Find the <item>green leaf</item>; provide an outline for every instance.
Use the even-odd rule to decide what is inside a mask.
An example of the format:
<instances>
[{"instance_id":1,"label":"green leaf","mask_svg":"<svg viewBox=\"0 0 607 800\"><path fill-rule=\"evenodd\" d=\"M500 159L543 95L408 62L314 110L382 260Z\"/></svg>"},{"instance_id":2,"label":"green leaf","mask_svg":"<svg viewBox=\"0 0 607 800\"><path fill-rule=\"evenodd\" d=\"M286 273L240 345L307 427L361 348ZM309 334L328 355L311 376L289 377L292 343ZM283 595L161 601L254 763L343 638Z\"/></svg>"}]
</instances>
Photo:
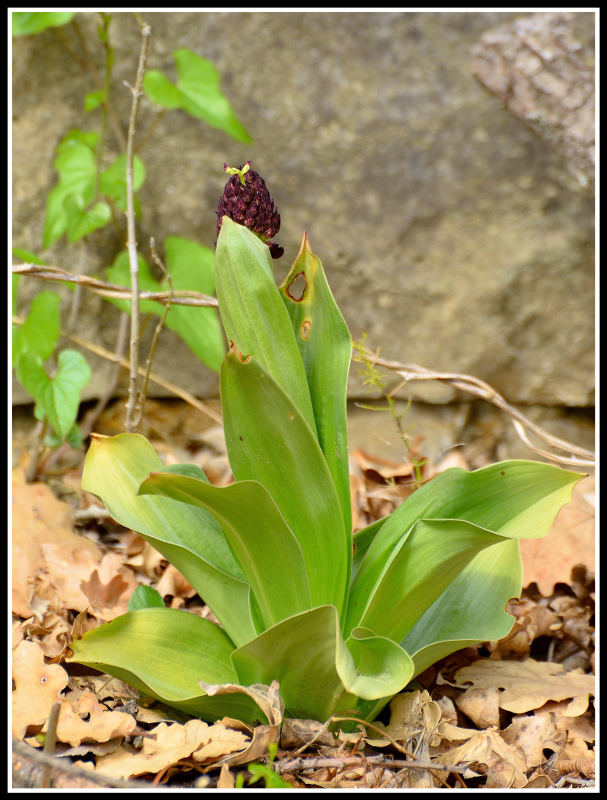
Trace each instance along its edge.
<instances>
[{"instance_id":1,"label":"green leaf","mask_svg":"<svg viewBox=\"0 0 607 800\"><path fill-rule=\"evenodd\" d=\"M12 247L12 254L15 258L20 260L25 263L29 263L41 266L45 265L45 262L35 254L30 251L25 250L21 248Z\"/></svg>"},{"instance_id":2,"label":"green leaf","mask_svg":"<svg viewBox=\"0 0 607 800\"><path fill-rule=\"evenodd\" d=\"M58 184L47 194L46 214L43 232L43 248L47 248L67 232L69 215L64 205L66 198L71 195L75 195L81 208L87 207L94 200L95 176L96 163L94 149L98 135L87 135L77 130L71 130L56 149L58 154L53 165L59 176Z\"/></svg>"},{"instance_id":3,"label":"green leaf","mask_svg":"<svg viewBox=\"0 0 607 800\"><path fill-rule=\"evenodd\" d=\"M505 609L508 600L520 597L523 576L519 540L511 539L480 552L420 618L400 644L413 656L416 676L438 660L464 647L486 641L497 641L509 633L515 620Z\"/></svg>"},{"instance_id":4,"label":"green leaf","mask_svg":"<svg viewBox=\"0 0 607 800\"><path fill-rule=\"evenodd\" d=\"M250 589L217 521L207 512L202 509L180 503L165 497L137 496L140 485L150 474L162 469L162 463L147 440L141 436L133 434L122 434L111 438L94 435L85 460L82 482L83 488L99 496L115 519L121 524L138 532L178 569L211 608L230 637L237 645L245 643L256 635L249 605ZM200 469L192 467L193 473L201 480L207 479Z\"/></svg>"},{"instance_id":5,"label":"green leaf","mask_svg":"<svg viewBox=\"0 0 607 800\"><path fill-rule=\"evenodd\" d=\"M87 93L85 96L84 105L85 111L89 112L97 108L105 102L106 91L102 90Z\"/></svg>"},{"instance_id":6,"label":"green leaf","mask_svg":"<svg viewBox=\"0 0 607 800\"><path fill-rule=\"evenodd\" d=\"M250 584L264 623L264 628L268 628L285 618L311 607L310 587L301 547L283 519L270 496L261 484L254 481L243 481L223 488L215 487L191 477L159 472L153 473L141 485L140 494L161 494L174 500L205 508L218 520ZM284 576L278 581L277 576Z\"/></svg>"},{"instance_id":7,"label":"green leaf","mask_svg":"<svg viewBox=\"0 0 607 800\"><path fill-rule=\"evenodd\" d=\"M374 586L402 537L419 519L461 519L506 537L519 538L535 538L547 535L559 509L570 500L573 487L583 476L545 463L527 461L510 461L491 465L471 473L459 468L450 469L440 474L415 492L386 520L367 551L352 584L351 595L357 595L365 587ZM359 624L353 608L349 613L349 625Z\"/></svg>"},{"instance_id":8,"label":"green leaf","mask_svg":"<svg viewBox=\"0 0 607 800\"><path fill-rule=\"evenodd\" d=\"M28 315L23 324L16 330L13 340L13 347L12 358L13 366L17 366L20 356L26 352L37 358L42 362L46 361L54 351L59 339L60 326L59 305L59 296L53 292L47 291L41 291L32 301Z\"/></svg>"},{"instance_id":9,"label":"green leaf","mask_svg":"<svg viewBox=\"0 0 607 800\"><path fill-rule=\"evenodd\" d=\"M139 585L130 597L128 605L128 611L136 611L145 608L165 608L164 600L157 590L147 585Z\"/></svg>"},{"instance_id":10,"label":"green leaf","mask_svg":"<svg viewBox=\"0 0 607 800\"><path fill-rule=\"evenodd\" d=\"M211 62L184 48L174 51L178 80L176 87L161 72L151 70L146 73L143 85L144 92L152 102L169 109L180 108L195 117L205 120L210 126L224 131L238 141L245 143L251 142L251 138L236 117L229 102L219 89L219 75Z\"/></svg>"},{"instance_id":11,"label":"green leaf","mask_svg":"<svg viewBox=\"0 0 607 800\"><path fill-rule=\"evenodd\" d=\"M288 313L281 299L273 277L271 258L268 247L252 232L224 216L218 240L215 261L215 279L221 317L228 341L232 341L243 356L252 356L264 367L295 403L314 432L316 426L304 367L295 338Z\"/></svg>"},{"instance_id":12,"label":"green leaf","mask_svg":"<svg viewBox=\"0 0 607 800\"><path fill-rule=\"evenodd\" d=\"M335 486L315 436L293 402L260 364L252 357L243 362L237 352L231 351L224 360L220 374L221 401L224 412L224 427L229 460L236 480L258 480L269 493L302 548L309 578L313 605L331 604L343 610L349 579L349 565L351 554L351 540L344 527Z\"/></svg>"},{"instance_id":13,"label":"green leaf","mask_svg":"<svg viewBox=\"0 0 607 800\"><path fill-rule=\"evenodd\" d=\"M81 446L83 441L81 432L77 424L75 423L65 437L62 437L53 431L46 435L44 439L44 445L52 449L55 449L65 442L73 449L77 449Z\"/></svg>"},{"instance_id":14,"label":"green leaf","mask_svg":"<svg viewBox=\"0 0 607 800\"><path fill-rule=\"evenodd\" d=\"M18 380L34 399L39 409L45 416L56 433L64 439L69 435L76 419L80 403L80 391L90 382L91 370L84 356L80 352L65 349L59 354L57 374L52 379L47 375L39 356L26 352L21 354L17 369Z\"/></svg>"},{"instance_id":15,"label":"green leaf","mask_svg":"<svg viewBox=\"0 0 607 800\"><path fill-rule=\"evenodd\" d=\"M74 16L74 12L18 12L12 11L12 36L18 36L33 35L39 33L48 28L62 26L70 22Z\"/></svg>"},{"instance_id":16,"label":"green leaf","mask_svg":"<svg viewBox=\"0 0 607 800\"><path fill-rule=\"evenodd\" d=\"M356 624L370 628L377 633L399 642L432 603L442 594L465 567L481 550L504 541L502 537L465 521L457 520L418 520L411 529L405 531L400 542L385 563L374 583L357 582L351 594L346 630L350 630Z\"/></svg>"},{"instance_id":17,"label":"green leaf","mask_svg":"<svg viewBox=\"0 0 607 800\"><path fill-rule=\"evenodd\" d=\"M241 683L267 683L275 679L279 681L281 694L290 715L296 718L311 718L324 721L338 710L355 708L360 704L358 698L373 700L393 695L407 684L413 673L413 665L407 653L395 643L375 636L368 630L357 630L349 642L343 642L337 611L334 606L322 606L292 617L271 628L232 654L232 660Z\"/></svg>"},{"instance_id":18,"label":"green leaf","mask_svg":"<svg viewBox=\"0 0 607 800\"><path fill-rule=\"evenodd\" d=\"M76 662L99 669L123 680L147 695L154 697L171 706L210 721L226 716L247 720L259 719L260 709L250 698L242 694L213 697L206 696L198 684L198 679L211 684L236 682L236 675L230 660L233 645L225 631L213 623L189 612L164 608L145 608L127 613L74 639L70 646L72 653L66 657L66 662Z\"/></svg>"},{"instance_id":19,"label":"green leaf","mask_svg":"<svg viewBox=\"0 0 607 800\"><path fill-rule=\"evenodd\" d=\"M311 251L306 233L297 258L279 290L289 314L306 373L319 441L334 481L339 497L346 530L350 532L352 527L347 430L347 386L352 347L350 333L330 290L320 261Z\"/></svg>"},{"instance_id":20,"label":"green leaf","mask_svg":"<svg viewBox=\"0 0 607 800\"><path fill-rule=\"evenodd\" d=\"M358 531L352 536L353 546L353 560L352 567L351 582L353 581L365 555L376 535L389 517L384 517L377 520L364 528Z\"/></svg>"},{"instance_id":21,"label":"green leaf","mask_svg":"<svg viewBox=\"0 0 607 800\"><path fill-rule=\"evenodd\" d=\"M64 201L64 207L67 218L67 225L68 241L72 243L86 236L94 231L104 227L111 221L111 211L107 203L101 201L92 206L88 210L81 206L78 196L74 195L68 195Z\"/></svg>"}]
</instances>

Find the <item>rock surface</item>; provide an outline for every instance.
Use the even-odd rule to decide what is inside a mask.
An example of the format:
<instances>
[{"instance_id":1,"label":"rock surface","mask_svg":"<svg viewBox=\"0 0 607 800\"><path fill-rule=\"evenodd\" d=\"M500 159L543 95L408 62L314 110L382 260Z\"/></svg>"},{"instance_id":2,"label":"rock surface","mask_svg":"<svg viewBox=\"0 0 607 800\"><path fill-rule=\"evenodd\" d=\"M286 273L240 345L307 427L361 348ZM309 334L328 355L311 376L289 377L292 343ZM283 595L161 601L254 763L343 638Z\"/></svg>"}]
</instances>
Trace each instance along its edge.
<instances>
[{"instance_id":1,"label":"rock surface","mask_svg":"<svg viewBox=\"0 0 607 800\"><path fill-rule=\"evenodd\" d=\"M368 333L367 344L385 357L438 370L470 373L489 382L511 402L563 406L594 405L594 203L592 192L570 175L565 157L542 140L473 77L474 49L489 30L532 15L512 12L387 12L214 12L146 13L153 32L148 68L161 69L174 81L173 50L183 46L213 61L221 76L221 86L254 142L245 146L180 111L166 111L141 152L148 178L139 195L144 214L138 236L145 256L150 235L160 244L169 235L187 236L212 247L216 222L215 211L226 177L221 166L249 161L263 175L281 213L284 258L275 264L277 279L282 281L306 229L355 340ZM71 58L63 44L82 52L74 30L70 26L13 42L13 181L14 245L41 253L45 198L57 179L52 167L56 145L72 126L98 130L100 116L83 112L83 95L98 88L94 78ZM109 30L116 53L111 99L124 132L127 128L131 96L121 81L134 82L140 44L139 27L130 13L116 13ZM217 394L218 381L168 329L158 345L153 370L200 397ZM89 236L87 247L59 242L43 255L48 264L101 276L122 246L111 228ZM86 295L75 332L110 349L114 347L118 311L97 297ZM404 388L399 394L434 403L457 399L449 387L420 382ZM592 59L594 13L571 14L582 53ZM103 56L95 35L96 15L77 14L81 30L99 69ZM97 396L107 383L108 364L90 357L95 376L85 396ZM29 298L43 287L35 279L21 279L19 313L26 313ZM156 109L144 97L138 127L143 137L155 118ZM110 125L105 157L112 159L120 150ZM353 368L349 396L364 396L362 382ZM26 394L16 385L13 400L24 403ZM71 295L65 291L65 321Z\"/></svg>"}]
</instances>

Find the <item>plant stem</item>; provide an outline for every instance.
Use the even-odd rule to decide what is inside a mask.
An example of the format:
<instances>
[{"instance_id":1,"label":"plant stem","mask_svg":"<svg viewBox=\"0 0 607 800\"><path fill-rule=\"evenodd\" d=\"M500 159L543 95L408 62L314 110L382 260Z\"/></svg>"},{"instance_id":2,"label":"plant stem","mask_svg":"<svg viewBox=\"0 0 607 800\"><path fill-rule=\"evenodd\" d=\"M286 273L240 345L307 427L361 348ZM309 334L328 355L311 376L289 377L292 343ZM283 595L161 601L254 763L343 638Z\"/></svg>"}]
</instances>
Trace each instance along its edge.
<instances>
[{"instance_id":1,"label":"plant stem","mask_svg":"<svg viewBox=\"0 0 607 800\"><path fill-rule=\"evenodd\" d=\"M128 134L126 166L127 226L127 247L131 278L132 301L131 308L130 367L129 399L127 406L126 428L128 432L134 432L139 406L138 377L139 339L140 323L137 245L135 225L134 190L133 175L134 144L138 109L146 66L151 30L137 14L142 36L142 43L135 85L132 89L132 103Z\"/></svg>"}]
</instances>

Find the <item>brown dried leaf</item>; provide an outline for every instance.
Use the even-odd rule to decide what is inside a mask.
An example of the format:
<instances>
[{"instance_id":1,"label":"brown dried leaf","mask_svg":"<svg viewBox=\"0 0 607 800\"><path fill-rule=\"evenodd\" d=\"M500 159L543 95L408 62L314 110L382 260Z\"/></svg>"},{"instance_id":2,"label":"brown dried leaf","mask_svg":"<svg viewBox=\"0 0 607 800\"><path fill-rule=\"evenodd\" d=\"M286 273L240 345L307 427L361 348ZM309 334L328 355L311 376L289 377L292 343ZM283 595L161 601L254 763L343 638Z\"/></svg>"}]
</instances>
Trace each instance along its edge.
<instances>
[{"instance_id":1,"label":"brown dried leaf","mask_svg":"<svg viewBox=\"0 0 607 800\"><path fill-rule=\"evenodd\" d=\"M514 718L510 726L501 733L503 739L507 743L521 748L525 756L527 768L536 767L545 761L543 750L547 749L559 753L565 745L567 738L565 732L556 727L556 717L553 713L543 716L519 716Z\"/></svg>"},{"instance_id":2,"label":"brown dried leaf","mask_svg":"<svg viewBox=\"0 0 607 800\"><path fill-rule=\"evenodd\" d=\"M575 699L583 696L587 704L589 694L594 694L594 676L573 672L565 673L561 664L545 662L537 662L531 659L521 662L491 661L485 658L457 671L455 678L458 683L470 682L477 688L495 687L505 689L500 696L500 707L515 713L523 713L540 707L550 700L563 700L571 697L577 711L580 702Z\"/></svg>"},{"instance_id":3,"label":"brown dried leaf","mask_svg":"<svg viewBox=\"0 0 607 800\"><path fill-rule=\"evenodd\" d=\"M527 539L520 542L524 569L523 586L529 586L531 582L536 582L542 594L547 597L553 594L555 584L559 582L569 583L572 568L579 564L583 564L593 572L595 568L595 514L594 501L595 481L594 476L588 476L579 482L573 490L572 501L562 508L555 520L550 535L540 539Z\"/></svg>"},{"instance_id":4,"label":"brown dried leaf","mask_svg":"<svg viewBox=\"0 0 607 800\"><path fill-rule=\"evenodd\" d=\"M216 753L215 758L220 754L224 755L244 748L248 740L240 731L228 731L220 722L210 726L201 720L189 720L185 725L160 723L154 730L155 739L145 738L140 752L135 754L120 747L112 753L97 759L96 770L99 774L126 779L148 773L155 774L190 757L199 750L203 753L205 747Z\"/></svg>"},{"instance_id":5,"label":"brown dried leaf","mask_svg":"<svg viewBox=\"0 0 607 800\"><path fill-rule=\"evenodd\" d=\"M50 489L43 483L22 484L23 477L19 469L13 474L13 506L12 513L13 529L12 552L13 582L13 611L23 617L30 617L32 612L30 602L33 590L33 580L45 567L46 559L41 545L53 546L64 562L69 564L79 557L80 551L84 551L99 561L102 551L91 541L74 533L71 507L55 498Z\"/></svg>"},{"instance_id":6,"label":"brown dried leaf","mask_svg":"<svg viewBox=\"0 0 607 800\"><path fill-rule=\"evenodd\" d=\"M107 742L111 739L127 736L133 732L137 725L135 720L131 715L117 711L110 711L100 703L95 695L89 691L81 695L76 702L77 710L73 708L70 699L61 700L61 708L57 725L57 737L59 741L64 742L76 747L87 741L94 742ZM88 717L87 721L82 717Z\"/></svg>"},{"instance_id":7,"label":"brown dried leaf","mask_svg":"<svg viewBox=\"0 0 607 800\"><path fill-rule=\"evenodd\" d=\"M473 762L487 766L487 786L497 787L520 788L528 781L525 775L526 765L524 756L521 750L506 743L501 737L498 731L490 729L482 732L473 732L472 736L460 746L450 749L436 757L435 762L446 765L455 765L459 763Z\"/></svg>"},{"instance_id":8,"label":"brown dried leaf","mask_svg":"<svg viewBox=\"0 0 607 800\"><path fill-rule=\"evenodd\" d=\"M58 701L60 692L68 685L68 673L58 665L45 665L43 651L37 643L30 641L22 641L13 652L13 680L16 687L12 694L13 720L13 734L16 738L23 739L28 726L40 726L48 719L53 704Z\"/></svg>"},{"instance_id":9,"label":"brown dried leaf","mask_svg":"<svg viewBox=\"0 0 607 800\"><path fill-rule=\"evenodd\" d=\"M499 693L497 687L493 687L482 688L472 687L466 690L456 701L458 708L465 714L481 729L499 726Z\"/></svg>"}]
</instances>

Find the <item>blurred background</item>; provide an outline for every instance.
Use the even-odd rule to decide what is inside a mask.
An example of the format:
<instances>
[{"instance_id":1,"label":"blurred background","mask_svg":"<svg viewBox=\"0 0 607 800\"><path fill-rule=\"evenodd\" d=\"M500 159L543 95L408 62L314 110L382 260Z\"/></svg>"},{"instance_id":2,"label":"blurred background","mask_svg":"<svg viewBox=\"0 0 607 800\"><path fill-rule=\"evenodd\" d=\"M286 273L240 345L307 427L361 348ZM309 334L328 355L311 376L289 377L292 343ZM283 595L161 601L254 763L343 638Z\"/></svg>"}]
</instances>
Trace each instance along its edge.
<instances>
[{"instance_id":1,"label":"blurred background","mask_svg":"<svg viewBox=\"0 0 607 800\"><path fill-rule=\"evenodd\" d=\"M264 178L281 214L280 242L286 255L274 264L278 282L286 275L306 230L355 341L367 333L366 345L386 358L441 371L468 373L486 381L554 435L593 448L594 376L594 177L592 167L593 124L594 14L487 12L312 12L146 12L152 34L148 66L176 80L173 51L183 46L212 61L221 76L221 87L253 141L245 146L181 111L166 111L141 150L148 177L138 195L143 211L137 238L146 257L150 235L161 245L166 236L187 237L213 248L217 204L226 180L223 165L239 166L248 160ZM83 96L92 89L90 75L69 55L83 46L70 25L13 41L13 245L43 255L46 263L79 273L78 245L68 247L64 239L41 254L46 195L57 182L52 165L57 144L72 127L98 129L96 118L83 112ZM495 458L533 457L514 434L510 422L491 407L438 382L417 382L400 388L398 410L413 399L404 424L434 459L458 444L479 444L478 464ZM351 443L398 461L402 446L391 416L359 408L371 400L354 363L351 372ZM218 376L199 363L173 331L163 330L152 369L200 398L218 397ZM115 13L109 30L116 57L110 98L125 133L132 99L122 81L134 83L141 41L138 25L131 13ZM98 297L87 294L74 332L114 350L118 310ZM109 227L88 238L86 272L100 276L122 247ZM96 14L78 13L79 28L101 70L103 60L95 34ZM111 365L87 355L95 374L84 395L89 400L103 393ZM145 136L158 110L143 97L137 129ZM43 282L22 278L19 302L24 310ZM106 154L109 161L121 151L110 126ZM29 402L23 390L14 382L13 403ZM151 397L167 394L151 385Z\"/></svg>"}]
</instances>

